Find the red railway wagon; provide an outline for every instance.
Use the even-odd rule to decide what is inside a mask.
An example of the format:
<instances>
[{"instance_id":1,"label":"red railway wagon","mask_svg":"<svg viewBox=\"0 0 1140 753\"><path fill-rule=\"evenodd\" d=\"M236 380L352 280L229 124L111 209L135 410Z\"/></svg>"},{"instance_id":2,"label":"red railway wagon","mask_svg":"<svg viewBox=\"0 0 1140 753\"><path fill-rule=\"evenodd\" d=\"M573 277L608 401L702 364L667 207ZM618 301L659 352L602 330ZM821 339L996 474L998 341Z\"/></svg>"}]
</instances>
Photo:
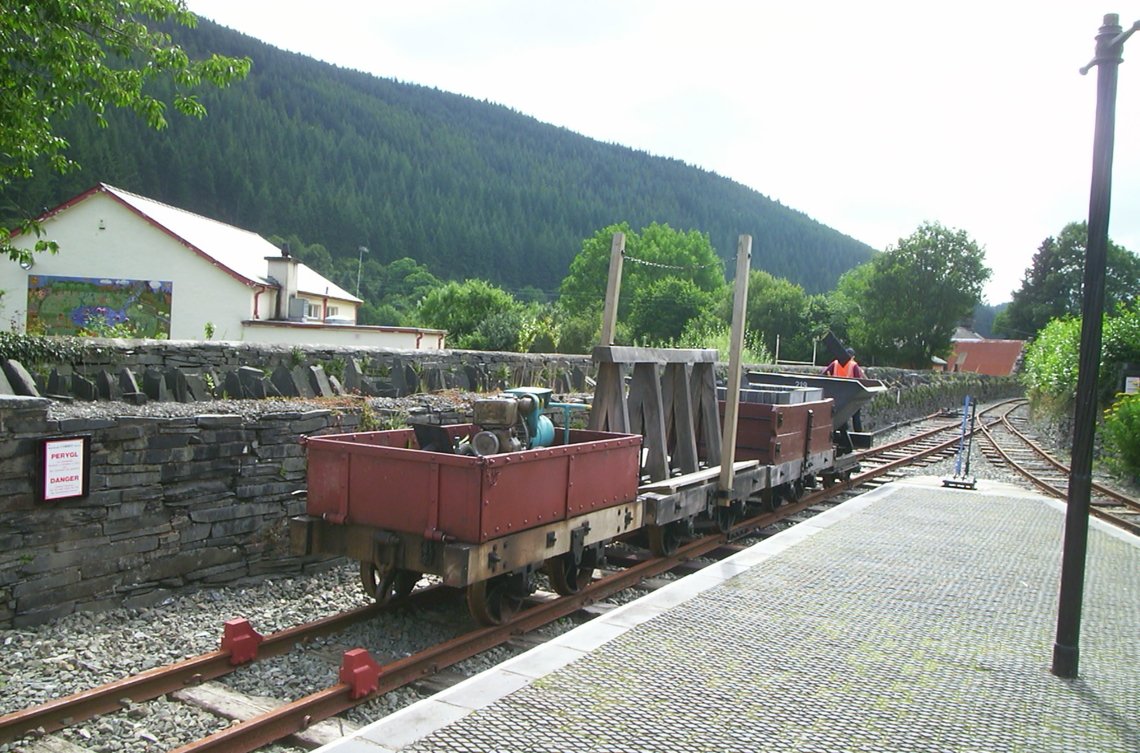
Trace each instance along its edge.
<instances>
[{"instance_id":1,"label":"red railway wagon","mask_svg":"<svg viewBox=\"0 0 1140 753\"><path fill-rule=\"evenodd\" d=\"M806 486L814 485L816 475L827 475L833 469L835 457L832 435L832 418L833 400L826 399L789 404L772 404L741 401L739 408L736 441L736 456L741 460L756 460L768 469L765 492L769 496L778 495L790 501L800 498Z\"/></svg>"},{"instance_id":2,"label":"red railway wagon","mask_svg":"<svg viewBox=\"0 0 1140 753\"><path fill-rule=\"evenodd\" d=\"M447 585L466 588L470 610L480 622L496 623L512 611L512 594L519 593L510 579L544 566L556 591L574 593L606 541L642 526L641 505L637 503L642 436L581 430L569 430L566 444L483 456L420 449L413 429L309 437L306 443L309 464L307 514L290 521L294 551L300 554L341 555L360 561L364 589L381 602L408 593L424 572L436 575ZM474 435L480 427L469 424L440 427L451 440Z\"/></svg>"},{"instance_id":3,"label":"red railway wagon","mask_svg":"<svg viewBox=\"0 0 1140 753\"><path fill-rule=\"evenodd\" d=\"M755 459L764 464L774 465L793 460L800 460L832 451L832 399L784 405L740 402L736 442L736 457L741 460ZM723 402L721 405L723 421Z\"/></svg>"}]
</instances>

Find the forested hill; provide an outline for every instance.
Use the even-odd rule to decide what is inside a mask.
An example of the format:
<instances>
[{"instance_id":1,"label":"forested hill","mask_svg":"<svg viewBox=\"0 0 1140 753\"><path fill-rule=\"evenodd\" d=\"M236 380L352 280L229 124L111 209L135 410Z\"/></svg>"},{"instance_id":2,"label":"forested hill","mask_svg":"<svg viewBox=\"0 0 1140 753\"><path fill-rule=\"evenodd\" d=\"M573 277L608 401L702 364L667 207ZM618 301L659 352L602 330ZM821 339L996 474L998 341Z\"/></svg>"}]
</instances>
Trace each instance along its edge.
<instances>
[{"instance_id":1,"label":"forested hill","mask_svg":"<svg viewBox=\"0 0 1140 753\"><path fill-rule=\"evenodd\" d=\"M335 261L355 267L360 245L370 248L369 260L386 263L407 255L446 279L481 277L513 290L528 286L555 292L585 237L610 224L627 220L635 231L654 221L707 233L721 257L733 258L739 234L753 236L753 266L820 292L831 289L841 273L871 257L871 248L733 181L675 160L589 139L500 106L449 93L343 69L273 47L202 19L197 30L174 29L175 39L197 57L209 51L253 58L249 79L227 90L202 93L209 117L199 122L171 112L169 129L152 133L133 115L109 113L110 128L95 128L86 112L63 129L83 170L58 177L46 169L4 197L6 210L12 203L37 213L102 181L255 231L325 245ZM598 92L599 98L612 97L615 116L620 118L620 100L611 92Z\"/></svg>"}]
</instances>

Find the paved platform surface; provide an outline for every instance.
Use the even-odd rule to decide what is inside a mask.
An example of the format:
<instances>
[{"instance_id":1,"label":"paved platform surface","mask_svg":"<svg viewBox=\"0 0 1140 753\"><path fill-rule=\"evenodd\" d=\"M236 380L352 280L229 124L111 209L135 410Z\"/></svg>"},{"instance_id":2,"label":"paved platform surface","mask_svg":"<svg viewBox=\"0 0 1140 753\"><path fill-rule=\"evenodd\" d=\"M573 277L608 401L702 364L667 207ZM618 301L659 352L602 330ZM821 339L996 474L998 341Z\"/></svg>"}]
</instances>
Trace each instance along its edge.
<instances>
[{"instance_id":1,"label":"paved platform surface","mask_svg":"<svg viewBox=\"0 0 1140 753\"><path fill-rule=\"evenodd\" d=\"M1140 546L1135 538L1091 521L1081 641L1080 678L1069 682L1051 674L1064 513L1060 504L1009 486L980 481L976 491L946 490L936 478L890 484L846 503L449 689L363 728L353 736L321 748L322 753L545 751L651 752L748 751L1064 752L1140 752Z\"/></svg>"}]
</instances>

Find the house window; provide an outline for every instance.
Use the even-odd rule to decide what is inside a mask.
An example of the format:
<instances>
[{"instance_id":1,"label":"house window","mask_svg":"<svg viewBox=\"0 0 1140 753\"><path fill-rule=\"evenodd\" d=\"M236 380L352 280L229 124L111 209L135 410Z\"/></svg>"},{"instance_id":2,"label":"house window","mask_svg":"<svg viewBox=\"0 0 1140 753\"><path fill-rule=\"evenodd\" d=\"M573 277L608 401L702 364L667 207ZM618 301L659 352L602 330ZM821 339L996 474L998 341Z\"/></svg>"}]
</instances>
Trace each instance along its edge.
<instances>
[{"instance_id":1,"label":"house window","mask_svg":"<svg viewBox=\"0 0 1140 753\"><path fill-rule=\"evenodd\" d=\"M322 319L321 303L306 302L306 318L315 319Z\"/></svg>"},{"instance_id":2,"label":"house window","mask_svg":"<svg viewBox=\"0 0 1140 753\"><path fill-rule=\"evenodd\" d=\"M327 306L327 317L334 317L338 316L339 310L339 306Z\"/></svg>"}]
</instances>

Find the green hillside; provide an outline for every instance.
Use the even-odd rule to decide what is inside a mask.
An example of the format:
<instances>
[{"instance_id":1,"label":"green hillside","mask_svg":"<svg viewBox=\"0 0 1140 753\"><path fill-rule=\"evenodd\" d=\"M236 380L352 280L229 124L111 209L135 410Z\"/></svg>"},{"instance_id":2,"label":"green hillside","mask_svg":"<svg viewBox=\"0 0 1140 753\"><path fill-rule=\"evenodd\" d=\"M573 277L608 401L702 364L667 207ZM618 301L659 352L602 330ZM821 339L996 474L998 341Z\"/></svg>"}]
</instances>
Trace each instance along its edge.
<instances>
[{"instance_id":1,"label":"green hillside","mask_svg":"<svg viewBox=\"0 0 1140 753\"><path fill-rule=\"evenodd\" d=\"M360 245L371 249L368 260L383 263L410 256L444 279L484 278L512 290L530 286L553 294L586 236L611 223L627 221L636 229L655 221L707 233L720 256L733 257L739 233L753 235L753 266L801 284L809 293L830 290L842 272L869 259L871 248L738 183L684 163L584 137L495 104L347 70L275 48L202 19L198 30L172 29L176 40L196 56L208 51L253 58L249 79L226 90L202 93L210 115L201 122L175 115L168 130L153 133L133 116L111 112L109 129L97 129L88 118L77 118L62 129L83 169L60 177L44 168L35 180L14 186L2 199L7 213L14 206L34 212L53 206L102 181L261 233L323 244L331 254L342 276L355 269Z\"/></svg>"}]
</instances>

